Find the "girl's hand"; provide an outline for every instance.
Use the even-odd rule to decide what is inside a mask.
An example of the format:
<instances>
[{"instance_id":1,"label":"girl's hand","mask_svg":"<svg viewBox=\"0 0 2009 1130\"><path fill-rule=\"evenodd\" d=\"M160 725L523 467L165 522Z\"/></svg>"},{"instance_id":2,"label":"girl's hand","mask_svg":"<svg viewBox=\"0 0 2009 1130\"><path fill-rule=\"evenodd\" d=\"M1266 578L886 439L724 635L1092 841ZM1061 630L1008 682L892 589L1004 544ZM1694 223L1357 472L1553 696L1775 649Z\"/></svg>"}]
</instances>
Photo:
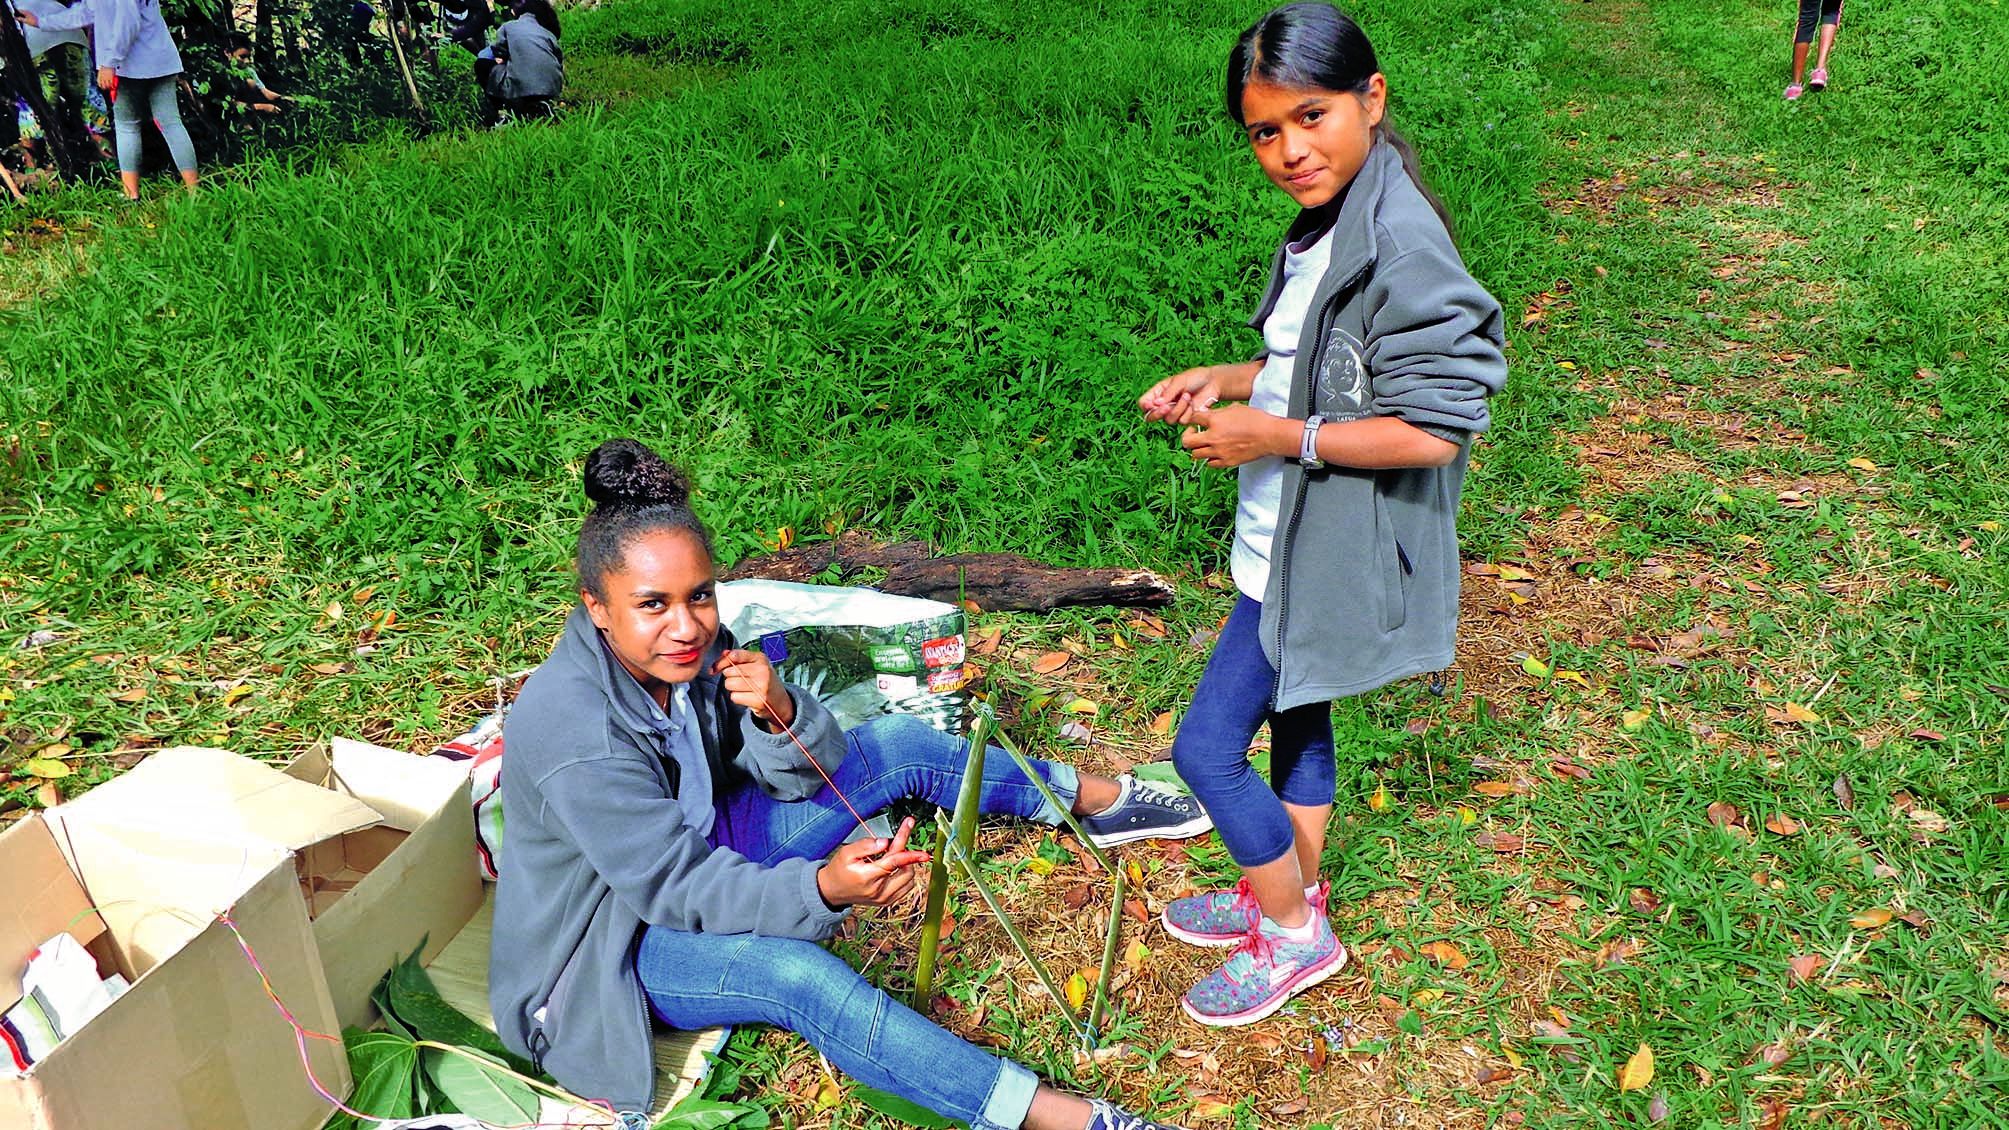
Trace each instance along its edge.
<instances>
[{"instance_id":1,"label":"girl's hand","mask_svg":"<svg viewBox=\"0 0 2009 1130\"><path fill-rule=\"evenodd\" d=\"M1193 426L1182 434L1181 442L1193 459L1217 468L1237 467L1265 456L1296 456L1302 432L1301 422L1280 417L1240 404L1213 410L1195 409L1188 415Z\"/></svg>"},{"instance_id":2,"label":"girl's hand","mask_svg":"<svg viewBox=\"0 0 2009 1130\"><path fill-rule=\"evenodd\" d=\"M795 714L793 700L775 673L766 655L759 651L729 650L722 653L712 672L721 675L730 700L750 711L762 722L771 720L784 727L793 723Z\"/></svg>"},{"instance_id":3,"label":"girl's hand","mask_svg":"<svg viewBox=\"0 0 2009 1130\"><path fill-rule=\"evenodd\" d=\"M840 908L857 905L885 906L897 901L914 888L918 874L916 865L931 862L929 853L907 850L906 845L915 825L915 819L909 816L901 825L892 840L868 839L841 846L817 873L819 891L827 905Z\"/></svg>"},{"instance_id":4,"label":"girl's hand","mask_svg":"<svg viewBox=\"0 0 2009 1130\"><path fill-rule=\"evenodd\" d=\"M116 89L117 78L115 70L109 67L98 67L97 72L97 84L100 89L108 93Z\"/></svg>"},{"instance_id":5,"label":"girl's hand","mask_svg":"<svg viewBox=\"0 0 2009 1130\"><path fill-rule=\"evenodd\" d=\"M28 27L39 27L39 19L34 13L23 11L16 11L15 16L20 23Z\"/></svg>"},{"instance_id":6,"label":"girl's hand","mask_svg":"<svg viewBox=\"0 0 2009 1130\"><path fill-rule=\"evenodd\" d=\"M1216 366L1206 366L1183 371L1160 381L1139 398L1138 405L1147 420L1185 424L1190 422L1190 412L1196 408L1211 408L1221 397L1220 378Z\"/></svg>"}]
</instances>

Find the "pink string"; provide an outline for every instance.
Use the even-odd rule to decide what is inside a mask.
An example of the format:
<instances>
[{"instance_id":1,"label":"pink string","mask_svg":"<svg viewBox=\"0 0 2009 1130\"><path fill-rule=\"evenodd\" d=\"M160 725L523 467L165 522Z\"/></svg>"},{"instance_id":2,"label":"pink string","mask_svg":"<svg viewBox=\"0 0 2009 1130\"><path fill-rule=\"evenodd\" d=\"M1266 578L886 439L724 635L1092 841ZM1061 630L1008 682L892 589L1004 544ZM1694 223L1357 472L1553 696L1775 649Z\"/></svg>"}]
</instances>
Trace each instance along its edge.
<instances>
[{"instance_id":1,"label":"pink string","mask_svg":"<svg viewBox=\"0 0 2009 1130\"><path fill-rule=\"evenodd\" d=\"M232 918L230 909L218 914L218 919L230 929L247 960L259 977L264 991L282 1017L293 1030L303 1069L313 1090L324 1100L340 1111L371 1124L387 1120L382 1117L354 1109L333 1094L321 1083L313 1068L307 1043L308 1039L320 1039L345 1047L341 1038L311 1030L304 1026L278 996L262 963ZM543 1127L558 1130L577 1130L574 1122L552 1123L538 1121L511 1125L501 1130L538 1130ZM589 1105L603 1108L618 1119L618 1113L610 1102L603 1100L586 1100Z\"/></svg>"}]
</instances>

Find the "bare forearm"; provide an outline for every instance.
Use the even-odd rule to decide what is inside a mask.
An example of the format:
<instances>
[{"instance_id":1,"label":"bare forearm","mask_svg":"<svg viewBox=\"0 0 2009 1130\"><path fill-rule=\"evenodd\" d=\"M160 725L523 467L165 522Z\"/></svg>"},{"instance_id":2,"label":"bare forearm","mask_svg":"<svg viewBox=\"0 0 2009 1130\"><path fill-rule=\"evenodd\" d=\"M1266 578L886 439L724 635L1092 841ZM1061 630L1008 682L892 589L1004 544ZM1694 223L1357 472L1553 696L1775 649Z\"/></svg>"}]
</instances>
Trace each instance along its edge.
<instances>
[{"instance_id":1,"label":"bare forearm","mask_svg":"<svg viewBox=\"0 0 2009 1130\"><path fill-rule=\"evenodd\" d=\"M1246 401L1252 395L1255 381L1264 363L1259 360L1210 366L1208 370L1215 375L1220 398L1225 401Z\"/></svg>"},{"instance_id":2,"label":"bare forearm","mask_svg":"<svg viewBox=\"0 0 2009 1130\"><path fill-rule=\"evenodd\" d=\"M1322 424L1317 437L1318 458L1331 465L1371 470L1445 466L1457 457L1459 446L1417 428L1395 417L1369 417L1357 420ZM1276 417L1270 426L1267 446L1270 454L1295 459L1301 454L1304 420Z\"/></svg>"}]
</instances>

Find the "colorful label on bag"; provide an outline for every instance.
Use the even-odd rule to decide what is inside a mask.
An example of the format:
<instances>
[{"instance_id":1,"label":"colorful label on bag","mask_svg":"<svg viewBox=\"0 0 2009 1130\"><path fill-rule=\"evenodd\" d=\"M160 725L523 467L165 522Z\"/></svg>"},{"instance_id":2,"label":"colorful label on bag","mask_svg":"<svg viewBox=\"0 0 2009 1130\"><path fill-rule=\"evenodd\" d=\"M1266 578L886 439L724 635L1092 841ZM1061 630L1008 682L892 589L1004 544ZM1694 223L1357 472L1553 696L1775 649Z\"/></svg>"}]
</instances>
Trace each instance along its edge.
<instances>
[{"instance_id":1,"label":"colorful label on bag","mask_svg":"<svg viewBox=\"0 0 2009 1130\"><path fill-rule=\"evenodd\" d=\"M964 661L964 641L961 634L924 641L922 647L923 665L932 672L939 669L953 667L959 668Z\"/></svg>"},{"instance_id":2,"label":"colorful label on bag","mask_svg":"<svg viewBox=\"0 0 2009 1130\"><path fill-rule=\"evenodd\" d=\"M945 694L960 691L965 685L965 669L959 664L949 668L929 671L927 678L927 688L930 694Z\"/></svg>"}]
</instances>

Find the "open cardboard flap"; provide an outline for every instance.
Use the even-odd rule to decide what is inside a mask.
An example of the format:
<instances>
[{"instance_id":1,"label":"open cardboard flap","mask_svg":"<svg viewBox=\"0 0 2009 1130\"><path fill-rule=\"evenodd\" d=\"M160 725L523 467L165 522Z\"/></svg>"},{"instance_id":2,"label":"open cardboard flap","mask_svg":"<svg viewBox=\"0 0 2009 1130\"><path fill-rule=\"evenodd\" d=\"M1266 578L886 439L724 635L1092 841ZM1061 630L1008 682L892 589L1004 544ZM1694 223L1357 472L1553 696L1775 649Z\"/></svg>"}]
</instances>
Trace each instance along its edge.
<instances>
[{"instance_id":1,"label":"open cardboard flap","mask_svg":"<svg viewBox=\"0 0 2009 1130\"><path fill-rule=\"evenodd\" d=\"M125 774L95 788L65 805L65 820L108 827L169 829L180 838L213 837L240 841L247 837L294 851L381 822L380 812L355 798L298 780L277 768L222 750L199 747L174 747L158 751Z\"/></svg>"}]
</instances>

